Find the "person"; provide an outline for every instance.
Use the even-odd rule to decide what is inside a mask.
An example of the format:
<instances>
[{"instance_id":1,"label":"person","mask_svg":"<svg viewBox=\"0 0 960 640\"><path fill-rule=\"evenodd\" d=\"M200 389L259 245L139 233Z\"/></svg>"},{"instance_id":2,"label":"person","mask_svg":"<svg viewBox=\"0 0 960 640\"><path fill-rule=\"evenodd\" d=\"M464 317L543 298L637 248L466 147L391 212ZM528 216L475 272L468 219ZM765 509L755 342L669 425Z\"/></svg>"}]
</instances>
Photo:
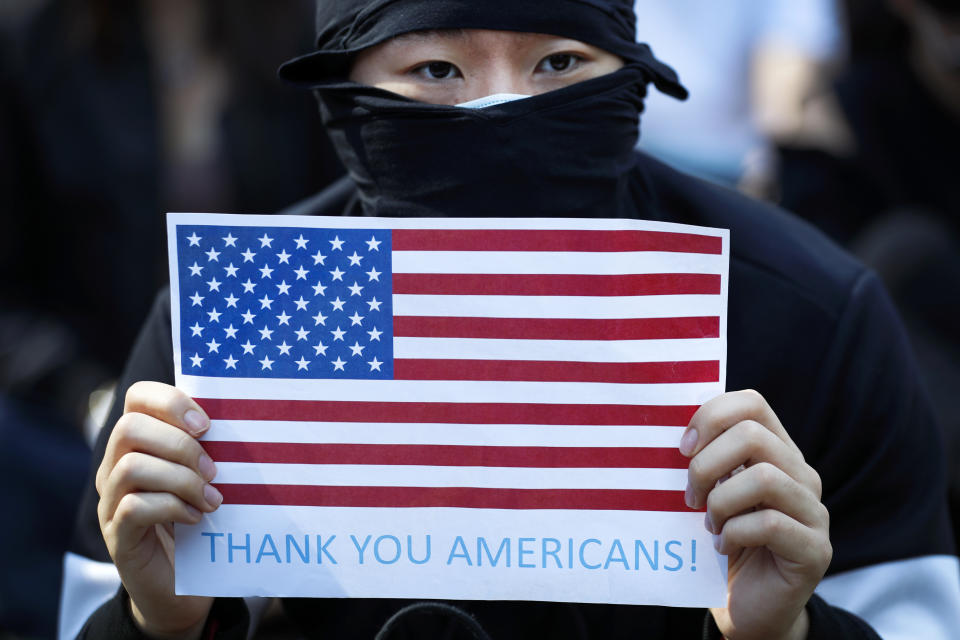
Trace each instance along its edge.
<instances>
[{"instance_id":1,"label":"person","mask_svg":"<svg viewBox=\"0 0 960 640\"><path fill-rule=\"evenodd\" d=\"M731 229L728 388L735 389L702 405L685 431L680 450L690 458L688 504L706 507L705 525L729 559L727 607L709 610L558 603L284 599L283 608L305 637L602 638L651 637L806 638L949 637L959 625L960 579L945 508L939 438L900 327L876 277L805 224L776 209L677 172L634 150L638 118L648 83L679 98L686 94L673 72L636 41L631 0L527 2L434 0L347 0L318 3L318 51L285 65L284 78L316 90L324 123L349 172L346 178L289 212L381 216L518 216L647 218ZM192 523L217 508L216 470L196 440L210 424L199 406L171 385L173 378L168 292L160 295L130 357L122 385L126 400L116 405L95 450L99 465L87 488L64 586L61 632L64 637L245 638L256 612L242 599L175 596L173 591L170 522ZM88 578L113 572L122 582Z\"/></svg>"}]
</instances>

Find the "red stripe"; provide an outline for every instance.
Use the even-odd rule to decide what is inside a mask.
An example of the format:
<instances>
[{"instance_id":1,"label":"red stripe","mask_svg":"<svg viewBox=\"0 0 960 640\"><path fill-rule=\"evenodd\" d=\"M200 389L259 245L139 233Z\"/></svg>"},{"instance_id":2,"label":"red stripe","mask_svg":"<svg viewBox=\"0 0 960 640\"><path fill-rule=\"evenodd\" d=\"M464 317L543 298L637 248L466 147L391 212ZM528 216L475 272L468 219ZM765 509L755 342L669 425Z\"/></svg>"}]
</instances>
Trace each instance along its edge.
<instances>
[{"instance_id":1,"label":"red stripe","mask_svg":"<svg viewBox=\"0 0 960 640\"><path fill-rule=\"evenodd\" d=\"M448 507L494 509L624 510L686 512L692 511L685 505L683 491L647 490L568 489L500 489L461 487L383 487L217 484L226 504L404 508L423 507Z\"/></svg>"},{"instance_id":2,"label":"red stripe","mask_svg":"<svg viewBox=\"0 0 960 640\"><path fill-rule=\"evenodd\" d=\"M632 426L655 425L662 426L686 426L698 407L683 405L589 405L568 404L371 402L283 400L219 399L197 398L198 402L210 418L216 420L251 420L400 423L579 425Z\"/></svg>"},{"instance_id":3,"label":"red stripe","mask_svg":"<svg viewBox=\"0 0 960 640\"><path fill-rule=\"evenodd\" d=\"M657 468L686 469L690 461L675 448L601 447L528 447L492 446L348 444L206 441L201 445L216 462L303 464L412 465L459 467L602 468Z\"/></svg>"},{"instance_id":4,"label":"red stripe","mask_svg":"<svg viewBox=\"0 0 960 640\"><path fill-rule=\"evenodd\" d=\"M608 252L653 251L695 253L720 255L722 251L722 237L670 232L625 230L461 230L397 229L392 231L392 246L394 251L553 251Z\"/></svg>"},{"instance_id":5,"label":"red stripe","mask_svg":"<svg viewBox=\"0 0 960 640\"><path fill-rule=\"evenodd\" d=\"M510 295L601 296L692 295L719 295L721 291L721 276L717 274L641 274L619 275L529 275L507 274L428 274L394 273L393 277L393 294L445 295Z\"/></svg>"},{"instance_id":6,"label":"red stripe","mask_svg":"<svg viewBox=\"0 0 960 640\"><path fill-rule=\"evenodd\" d=\"M714 382L719 381L719 361L691 361L635 363L605 363L587 362L488 360L395 359L394 364L394 380L457 380L504 381L584 382L644 384Z\"/></svg>"},{"instance_id":7,"label":"red stripe","mask_svg":"<svg viewBox=\"0 0 960 640\"><path fill-rule=\"evenodd\" d=\"M394 337L433 337L511 339L566 340L618 340L719 338L719 317L648 318L632 319L483 318L464 317L394 316Z\"/></svg>"}]
</instances>

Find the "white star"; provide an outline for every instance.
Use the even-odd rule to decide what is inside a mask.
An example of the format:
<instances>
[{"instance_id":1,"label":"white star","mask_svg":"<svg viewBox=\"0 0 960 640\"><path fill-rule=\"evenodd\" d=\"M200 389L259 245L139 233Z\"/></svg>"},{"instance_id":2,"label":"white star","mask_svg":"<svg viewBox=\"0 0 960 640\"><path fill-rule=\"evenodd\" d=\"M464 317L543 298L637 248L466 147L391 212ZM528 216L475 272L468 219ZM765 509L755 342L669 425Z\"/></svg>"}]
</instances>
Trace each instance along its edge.
<instances>
[{"instance_id":1,"label":"white star","mask_svg":"<svg viewBox=\"0 0 960 640\"><path fill-rule=\"evenodd\" d=\"M302 340L307 341L307 336L310 332L309 330L305 330L303 326L301 325L300 329L294 332L298 336L298 341Z\"/></svg>"},{"instance_id":2,"label":"white star","mask_svg":"<svg viewBox=\"0 0 960 640\"><path fill-rule=\"evenodd\" d=\"M198 292L195 292L195 294L189 298L194 303L190 306L202 306L202 301L204 298L204 296L200 296Z\"/></svg>"},{"instance_id":3,"label":"white star","mask_svg":"<svg viewBox=\"0 0 960 640\"><path fill-rule=\"evenodd\" d=\"M200 367L203 359L196 351L195 355L189 358L192 362L192 366L195 367Z\"/></svg>"},{"instance_id":4,"label":"white star","mask_svg":"<svg viewBox=\"0 0 960 640\"><path fill-rule=\"evenodd\" d=\"M348 318L351 319L351 326L362 326L363 316L359 316L359 314L355 311L353 315Z\"/></svg>"},{"instance_id":5,"label":"white star","mask_svg":"<svg viewBox=\"0 0 960 640\"><path fill-rule=\"evenodd\" d=\"M233 358L232 354L230 354L227 359L223 359L226 365L226 369L236 369L236 364L238 360Z\"/></svg>"},{"instance_id":6,"label":"white star","mask_svg":"<svg viewBox=\"0 0 960 640\"><path fill-rule=\"evenodd\" d=\"M280 325L285 325L289 326L289 320L291 316L287 315L283 310L280 315L276 316Z\"/></svg>"},{"instance_id":7,"label":"white star","mask_svg":"<svg viewBox=\"0 0 960 640\"><path fill-rule=\"evenodd\" d=\"M342 281L342 277L345 272L339 271L339 267L335 267L335 270L331 271L330 272L332 276L333 280L338 280Z\"/></svg>"},{"instance_id":8,"label":"white star","mask_svg":"<svg viewBox=\"0 0 960 640\"><path fill-rule=\"evenodd\" d=\"M280 355L290 355L289 352L292 346L286 344L285 339L281 344L276 346L280 350Z\"/></svg>"},{"instance_id":9,"label":"white star","mask_svg":"<svg viewBox=\"0 0 960 640\"><path fill-rule=\"evenodd\" d=\"M239 299L231 293L228 297L224 298L228 308L232 307L236 308L236 303Z\"/></svg>"},{"instance_id":10,"label":"white star","mask_svg":"<svg viewBox=\"0 0 960 640\"><path fill-rule=\"evenodd\" d=\"M333 250L342 250L342 245L344 244L344 240L340 240L338 236L335 236L335 238L329 241L331 244Z\"/></svg>"},{"instance_id":11,"label":"white star","mask_svg":"<svg viewBox=\"0 0 960 640\"><path fill-rule=\"evenodd\" d=\"M347 258L350 260L350 266L359 266L363 256L359 256L355 250L354 253Z\"/></svg>"},{"instance_id":12,"label":"white star","mask_svg":"<svg viewBox=\"0 0 960 640\"><path fill-rule=\"evenodd\" d=\"M310 301L304 300L302 294L298 300L293 302L297 306L297 310L305 310Z\"/></svg>"},{"instance_id":13,"label":"white star","mask_svg":"<svg viewBox=\"0 0 960 640\"><path fill-rule=\"evenodd\" d=\"M306 361L304 357L302 355L300 359L300 360L294 362L298 365L298 371L301 370L308 370L309 361Z\"/></svg>"},{"instance_id":14,"label":"white star","mask_svg":"<svg viewBox=\"0 0 960 640\"><path fill-rule=\"evenodd\" d=\"M271 242L272 244L273 239L271 238L265 233L263 237L258 239L261 243L261 248L267 247L271 247Z\"/></svg>"},{"instance_id":15,"label":"white star","mask_svg":"<svg viewBox=\"0 0 960 640\"><path fill-rule=\"evenodd\" d=\"M377 297L374 297L366 303L370 306L370 311L379 311L382 303L375 298Z\"/></svg>"},{"instance_id":16,"label":"white star","mask_svg":"<svg viewBox=\"0 0 960 640\"><path fill-rule=\"evenodd\" d=\"M251 323L252 325L255 314L251 313L249 307L245 314L241 314L241 316L244 320L244 324Z\"/></svg>"},{"instance_id":17,"label":"white star","mask_svg":"<svg viewBox=\"0 0 960 640\"><path fill-rule=\"evenodd\" d=\"M351 296L355 295L359 296L363 288L355 281L353 285L347 288L351 291Z\"/></svg>"},{"instance_id":18,"label":"white star","mask_svg":"<svg viewBox=\"0 0 960 640\"><path fill-rule=\"evenodd\" d=\"M322 342L318 342L318 344L313 347L315 349L316 355L325 355L326 351L328 347L324 346Z\"/></svg>"},{"instance_id":19,"label":"white star","mask_svg":"<svg viewBox=\"0 0 960 640\"><path fill-rule=\"evenodd\" d=\"M320 325L325 325L325 320L328 318L321 313L323 312L318 312L318 314L312 317L315 321L315 326Z\"/></svg>"},{"instance_id":20,"label":"white star","mask_svg":"<svg viewBox=\"0 0 960 640\"><path fill-rule=\"evenodd\" d=\"M379 277L382 272L377 271L374 267L369 271L365 273L369 276L369 281L379 281Z\"/></svg>"},{"instance_id":21,"label":"white star","mask_svg":"<svg viewBox=\"0 0 960 640\"><path fill-rule=\"evenodd\" d=\"M327 256L323 255L319 249L316 254L312 256L315 262L314 261L315 266L319 264L319 265L323 265L325 260Z\"/></svg>"},{"instance_id":22,"label":"white star","mask_svg":"<svg viewBox=\"0 0 960 640\"><path fill-rule=\"evenodd\" d=\"M322 285L320 281L318 281L318 282L313 288L315 292L315 295L325 295L325 292L326 286Z\"/></svg>"},{"instance_id":23,"label":"white star","mask_svg":"<svg viewBox=\"0 0 960 640\"><path fill-rule=\"evenodd\" d=\"M261 278L271 278L272 271L274 270L265 264L264 267L260 268L259 270L262 274Z\"/></svg>"},{"instance_id":24,"label":"white star","mask_svg":"<svg viewBox=\"0 0 960 640\"><path fill-rule=\"evenodd\" d=\"M215 337L209 342L205 344L209 347L209 352L215 352L219 353L219 349L220 343L216 343Z\"/></svg>"},{"instance_id":25,"label":"white star","mask_svg":"<svg viewBox=\"0 0 960 640\"><path fill-rule=\"evenodd\" d=\"M253 354L253 350L255 349L256 345L252 344L248 339L246 343L240 346L244 349L244 354Z\"/></svg>"},{"instance_id":26,"label":"white star","mask_svg":"<svg viewBox=\"0 0 960 640\"><path fill-rule=\"evenodd\" d=\"M261 309L267 309L271 308L271 304L274 301L265 295L262 299L258 301L262 304Z\"/></svg>"},{"instance_id":27,"label":"white star","mask_svg":"<svg viewBox=\"0 0 960 640\"><path fill-rule=\"evenodd\" d=\"M236 338L236 334L239 329L233 327L232 322L229 327L224 329L226 335L226 339Z\"/></svg>"},{"instance_id":28,"label":"white star","mask_svg":"<svg viewBox=\"0 0 960 640\"><path fill-rule=\"evenodd\" d=\"M272 365L274 361L270 360L268 356L265 356L264 359L259 361L262 366L262 370L271 369L272 371Z\"/></svg>"},{"instance_id":29,"label":"white star","mask_svg":"<svg viewBox=\"0 0 960 640\"><path fill-rule=\"evenodd\" d=\"M202 237L197 236L195 232L193 232L192 235L186 238L190 242L189 246L199 246L199 243Z\"/></svg>"},{"instance_id":30,"label":"white star","mask_svg":"<svg viewBox=\"0 0 960 640\"><path fill-rule=\"evenodd\" d=\"M343 342L343 337L346 332L340 329L339 325L336 330L331 331L334 337L334 341L338 340Z\"/></svg>"},{"instance_id":31,"label":"white star","mask_svg":"<svg viewBox=\"0 0 960 640\"><path fill-rule=\"evenodd\" d=\"M365 347L360 345L359 346L359 342L355 342L355 344L349 347L352 352L352 355L356 356L358 355L362 356L362 352Z\"/></svg>"},{"instance_id":32,"label":"white star","mask_svg":"<svg viewBox=\"0 0 960 640\"><path fill-rule=\"evenodd\" d=\"M200 326L198 322L195 322L195 326L189 327L193 332L191 337L201 336L204 328Z\"/></svg>"},{"instance_id":33,"label":"white star","mask_svg":"<svg viewBox=\"0 0 960 640\"><path fill-rule=\"evenodd\" d=\"M256 254L250 250L249 246L246 251L240 254L244 257L244 262L253 262Z\"/></svg>"},{"instance_id":34,"label":"white star","mask_svg":"<svg viewBox=\"0 0 960 640\"><path fill-rule=\"evenodd\" d=\"M210 247L212 248L205 254L208 256L208 261L218 261L218 257L220 254L220 252L217 252L214 248Z\"/></svg>"},{"instance_id":35,"label":"white star","mask_svg":"<svg viewBox=\"0 0 960 640\"><path fill-rule=\"evenodd\" d=\"M378 330L375 326L371 331L366 331L370 336L370 341L380 341L380 337L383 332Z\"/></svg>"},{"instance_id":36,"label":"white star","mask_svg":"<svg viewBox=\"0 0 960 640\"><path fill-rule=\"evenodd\" d=\"M222 283L214 278L207 282L210 291L219 291L219 287Z\"/></svg>"},{"instance_id":37,"label":"white star","mask_svg":"<svg viewBox=\"0 0 960 640\"><path fill-rule=\"evenodd\" d=\"M310 272L301 265L298 269L293 272L297 274L297 280L302 279L306 280L306 276Z\"/></svg>"},{"instance_id":38,"label":"white star","mask_svg":"<svg viewBox=\"0 0 960 640\"><path fill-rule=\"evenodd\" d=\"M228 278L229 277L236 277L236 273L239 269L237 267L233 266L232 261L229 266L225 268L226 273Z\"/></svg>"},{"instance_id":39,"label":"white star","mask_svg":"<svg viewBox=\"0 0 960 640\"><path fill-rule=\"evenodd\" d=\"M198 265L196 260L193 265L188 267L191 272L190 276L199 276L204 267Z\"/></svg>"},{"instance_id":40,"label":"white star","mask_svg":"<svg viewBox=\"0 0 960 640\"><path fill-rule=\"evenodd\" d=\"M336 361L331 361L331 364L335 365L334 366L334 371L340 370L344 370L344 365L347 363L338 357Z\"/></svg>"},{"instance_id":41,"label":"white star","mask_svg":"<svg viewBox=\"0 0 960 640\"><path fill-rule=\"evenodd\" d=\"M284 279L280 284L275 285L278 287L279 295L288 294L288 291L291 285L286 284Z\"/></svg>"},{"instance_id":42,"label":"white star","mask_svg":"<svg viewBox=\"0 0 960 640\"><path fill-rule=\"evenodd\" d=\"M305 239L301 233L299 237L293 241L297 244L297 249L306 249L306 246L309 241L308 239Z\"/></svg>"},{"instance_id":43,"label":"white star","mask_svg":"<svg viewBox=\"0 0 960 640\"><path fill-rule=\"evenodd\" d=\"M379 251L379 246L382 241L377 240L373 235L370 240L365 242L368 246L368 251Z\"/></svg>"},{"instance_id":44,"label":"white star","mask_svg":"<svg viewBox=\"0 0 960 640\"><path fill-rule=\"evenodd\" d=\"M270 340L273 332L273 330L270 330L265 324L264 329L258 330L261 335L261 340Z\"/></svg>"},{"instance_id":45,"label":"white star","mask_svg":"<svg viewBox=\"0 0 960 640\"><path fill-rule=\"evenodd\" d=\"M373 360L368 362L371 368L371 371L377 370L375 371L381 371L381 366L383 363L376 358L376 355Z\"/></svg>"},{"instance_id":46,"label":"white star","mask_svg":"<svg viewBox=\"0 0 960 640\"><path fill-rule=\"evenodd\" d=\"M286 253L286 251L282 250L277 256L279 260L279 263L283 264L284 263L289 264L288 260L291 254Z\"/></svg>"},{"instance_id":47,"label":"white star","mask_svg":"<svg viewBox=\"0 0 960 640\"><path fill-rule=\"evenodd\" d=\"M211 322L215 322L219 323L219 318L222 314L218 312L215 307L209 312L207 312Z\"/></svg>"},{"instance_id":48,"label":"white star","mask_svg":"<svg viewBox=\"0 0 960 640\"><path fill-rule=\"evenodd\" d=\"M335 300L331 301L331 305L332 305L334 310L343 311L343 306L345 303L345 301L341 301L338 296Z\"/></svg>"},{"instance_id":49,"label":"white star","mask_svg":"<svg viewBox=\"0 0 960 640\"><path fill-rule=\"evenodd\" d=\"M236 247L236 242L237 238L232 236L232 233L228 232L227 236L223 238L224 242L225 242L225 246L231 246Z\"/></svg>"},{"instance_id":50,"label":"white star","mask_svg":"<svg viewBox=\"0 0 960 640\"><path fill-rule=\"evenodd\" d=\"M241 283L244 288L244 293L253 293L256 284L251 281L249 277L245 283Z\"/></svg>"}]
</instances>

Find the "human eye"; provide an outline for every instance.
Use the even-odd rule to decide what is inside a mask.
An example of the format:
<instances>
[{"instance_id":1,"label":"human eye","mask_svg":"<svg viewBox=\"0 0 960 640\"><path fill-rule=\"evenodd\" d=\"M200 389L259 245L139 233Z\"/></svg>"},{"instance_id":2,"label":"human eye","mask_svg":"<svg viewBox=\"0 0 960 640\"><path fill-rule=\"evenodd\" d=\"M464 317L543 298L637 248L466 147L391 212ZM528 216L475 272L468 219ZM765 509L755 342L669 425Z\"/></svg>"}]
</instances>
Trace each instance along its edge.
<instances>
[{"instance_id":1,"label":"human eye","mask_svg":"<svg viewBox=\"0 0 960 640\"><path fill-rule=\"evenodd\" d=\"M460 70L452 63L441 61L431 61L419 65L413 68L410 72L426 80L447 80L462 77Z\"/></svg>"},{"instance_id":2,"label":"human eye","mask_svg":"<svg viewBox=\"0 0 960 640\"><path fill-rule=\"evenodd\" d=\"M548 56L541 60L537 67L537 71L551 73L564 73L572 70L579 66L584 60L582 56L571 53L557 53Z\"/></svg>"}]
</instances>

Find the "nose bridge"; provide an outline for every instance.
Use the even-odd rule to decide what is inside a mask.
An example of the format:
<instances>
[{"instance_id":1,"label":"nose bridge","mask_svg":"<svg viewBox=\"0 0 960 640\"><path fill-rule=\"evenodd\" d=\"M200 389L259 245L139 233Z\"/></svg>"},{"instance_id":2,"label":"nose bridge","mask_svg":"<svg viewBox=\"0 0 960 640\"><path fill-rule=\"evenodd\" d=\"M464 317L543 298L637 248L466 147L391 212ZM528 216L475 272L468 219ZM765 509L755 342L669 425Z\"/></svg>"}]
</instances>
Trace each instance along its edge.
<instances>
[{"instance_id":1,"label":"nose bridge","mask_svg":"<svg viewBox=\"0 0 960 640\"><path fill-rule=\"evenodd\" d=\"M482 72L477 75L476 82L475 98L499 93L530 94L526 72L511 53L510 47L502 47L493 52L485 59Z\"/></svg>"}]
</instances>

